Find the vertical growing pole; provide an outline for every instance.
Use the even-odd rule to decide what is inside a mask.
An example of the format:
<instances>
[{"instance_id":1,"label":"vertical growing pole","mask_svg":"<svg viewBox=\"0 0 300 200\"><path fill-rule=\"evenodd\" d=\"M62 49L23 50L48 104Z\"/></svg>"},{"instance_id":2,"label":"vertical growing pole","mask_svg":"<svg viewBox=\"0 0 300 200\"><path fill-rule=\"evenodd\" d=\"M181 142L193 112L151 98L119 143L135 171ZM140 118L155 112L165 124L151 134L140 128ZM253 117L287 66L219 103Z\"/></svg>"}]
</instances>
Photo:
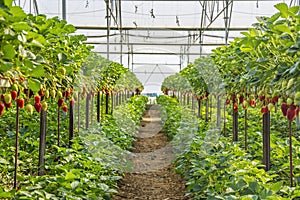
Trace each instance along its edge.
<instances>
[{"instance_id":1,"label":"vertical growing pole","mask_svg":"<svg viewBox=\"0 0 300 200\"><path fill-rule=\"evenodd\" d=\"M38 175L40 176L44 175L45 167L45 159L44 159L46 148L46 111L42 109L41 113L40 114L40 136L39 153L38 171Z\"/></svg>"},{"instance_id":2,"label":"vertical growing pole","mask_svg":"<svg viewBox=\"0 0 300 200\"><path fill-rule=\"evenodd\" d=\"M217 127L220 128L221 126L221 106L220 97L221 96L217 95Z\"/></svg>"},{"instance_id":3,"label":"vertical growing pole","mask_svg":"<svg viewBox=\"0 0 300 200\"><path fill-rule=\"evenodd\" d=\"M238 141L238 111L234 109L234 105L235 103L233 100L233 141Z\"/></svg>"},{"instance_id":4,"label":"vertical growing pole","mask_svg":"<svg viewBox=\"0 0 300 200\"><path fill-rule=\"evenodd\" d=\"M247 148L247 142L248 136L247 132L248 126L247 119L248 121L247 116L247 108L245 108L244 113L244 147L246 152Z\"/></svg>"},{"instance_id":5,"label":"vertical growing pole","mask_svg":"<svg viewBox=\"0 0 300 200\"><path fill-rule=\"evenodd\" d=\"M111 115L113 113L114 107L114 96L112 91L111 93Z\"/></svg>"},{"instance_id":6,"label":"vertical growing pole","mask_svg":"<svg viewBox=\"0 0 300 200\"><path fill-rule=\"evenodd\" d=\"M206 101L206 112L205 119L207 123L209 120L209 99L207 96Z\"/></svg>"},{"instance_id":7,"label":"vertical growing pole","mask_svg":"<svg viewBox=\"0 0 300 200\"><path fill-rule=\"evenodd\" d=\"M100 120L100 90L98 90L97 93L97 121L99 124Z\"/></svg>"},{"instance_id":8,"label":"vertical growing pole","mask_svg":"<svg viewBox=\"0 0 300 200\"><path fill-rule=\"evenodd\" d=\"M93 123L94 113L94 93L92 92L90 92L90 96L91 106L90 107L91 111L91 115L90 119L91 125Z\"/></svg>"},{"instance_id":9,"label":"vertical growing pole","mask_svg":"<svg viewBox=\"0 0 300 200\"><path fill-rule=\"evenodd\" d=\"M58 127L57 134L57 145L59 148L60 144L60 108L58 105L57 116L57 122L58 120L57 129Z\"/></svg>"},{"instance_id":10,"label":"vertical growing pole","mask_svg":"<svg viewBox=\"0 0 300 200\"><path fill-rule=\"evenodd\" d=\"M202 119L201 118L201 99L199 98L197 98L198 108L198 116L197 114L198 118Z\"/></svg>"},{"instance_id":11,"label":"vertical growing pole","mask_svg":"<svg viewBox=\"0 0 300 200\"><path fill-rule=\"evenodd\" d=\"M14 189L18 190L17 189L17 175L18 161L18 157L19 135L19 108L17 104L16 119L16 128L15 145L15 164L14 168L15 166L14 173Z\"/></svg>"},{"instance_id":12,"label":"vertical growing pole","mask_svg":"<svg viewBox=\"0 0 300 200\"><path fill-rule=\"evenodd\" d=\"M293 160L292 145L292 121L289 121L289 153L290 169L290 186L293 187Z\"/></svg>"},{"instance_id":13,"label":"vertical growing pole","mask_svg":"<svg viewBox=\"0 0 300 200\"><path fill-rule=\"evenodd\" d=\"M265 169L267 172L270 168L270 110L263 115L263 164L265 165Z\"/></svg>"},{"instance_id":14,"label":"vertical growing pole","mask_svg":"<svg viewBox=\"0 0 300 200\"><path fill-rule=\"evenodd\" d=\"M192 96L191 100L192 106L191 106L193 114L194 114L194 108L195 110L194 101L194 97Z\"/></svg>"},{"instance_id":15,"label":"vertical growing pole","mask_svg":"<svg viewBox=\"0 0 300 200\"><path fill-rule=\"evenodd\" d=\"M106 103L105 101L106 105L105 103L106 107L105 112L107 114L109 114L109 94L107 91L106 96Z\"/></svg>"},{"instance_id":16,"label":"vertical growing pole","mask_svg":"<svg viewBox=\"0 0 300 200\"><path fill-rule=\"evenodd\" d=\"M90 128L89 127L89 93L86 97L86 121L85 119L86 123L86 129Z\"/></svg>"},{"instance_id":17,"label":"vertical growing pole","mask_svg":"<svg viewBox=\"0 0 300 200\"><path fill-rule=\"evenodd\" d=\"M78 119L77 123L79 124L77 124L78 128L77 126L78 130L78 134L79 134L80 128L80 95L78 91L78 99L77 112L78 116L77 121Z\"/></svg>"},{"instance_id":18,"label":"vertical growing pole","mask_svg":"<svg viewBox=\"0 0 300 200\"><path fill-rule=\"evenodd\" d=\"M74 103L72 99L70 102L69 122L69 147L71 147L73 138L74 138Z\"/></svg>"},{"instance_id":19,"label":"vertical growing pole","mask_svg":"<svg viewBox=\"0 0 300 200\"><path fill-rule=\"evenodd\" d=\"M226 137L227 136L226 131L226 105L224 102L223 112L224 110L223 114L224 120L224 136Z\"/></svg>"}]
</instances>

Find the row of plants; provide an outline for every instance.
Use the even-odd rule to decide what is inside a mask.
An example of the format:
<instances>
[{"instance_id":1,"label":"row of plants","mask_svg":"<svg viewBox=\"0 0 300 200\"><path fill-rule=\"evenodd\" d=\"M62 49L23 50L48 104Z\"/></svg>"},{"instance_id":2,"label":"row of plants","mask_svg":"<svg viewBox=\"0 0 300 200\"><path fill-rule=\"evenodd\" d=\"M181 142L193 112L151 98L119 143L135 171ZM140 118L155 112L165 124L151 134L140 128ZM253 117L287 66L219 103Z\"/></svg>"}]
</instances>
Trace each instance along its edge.
<instances>
[{"instance_id":1,"label":"row of plants","mask_svg":"<svg viewBox=\"0 0 300 200\"><path fill-rule=\"evenodd\" d=\"M68 148L67 128L62 129L61 147L55 145L56 131L53 126L55 119L55 106L50 106L48 115L53 117L53 121L49 119L49 129L47 133L47 151L45 157L45 176L37 176L37 170L38 144L37 139L39 132L35 127L36 115L25 115L21 115L27 120L20 132L20 143L19 172L18 177L20 184L18 191L12 189L12 179L14 167L13 153L12 149L14 144L12 139L15 135L11 132L7 131L5 135L2 135L0 152L1 156L0 174L1 180L0 193L0 197L6 199L36 199L40 198L45 199L110 199L113 194L116 193L116 181L121 178L122 172L122 165L114 165L110 163L118 158L117 152L113 153L105 146L115 146L121 149L129 149L131 148L134 135L137 131L147 100L145 96L134 96L126 103L117 106L113 116L107 114L101 123L96 124L85 130L79 135L75 136L73 140L72 148ZM68 123L67 117L62 122L62 127L66 127ZM12 122L15 118L10 118L8 112L4 114ZM5 127L12 126L9 122L2 126L1 129Z\"/></svg>"},{"instance_id":2,"label":"row of plants","mask_svg":"<svg viewBox=\"0 0 300 200\"><path fill-rule=\"evenodd\" d=\"M209 109L215 113L216 117L217 127L221 128L221 106L225 101L223 120L224 124L223 131L223 135L227 135L229 128L232 133L232 140L236 142L243 138L243 145L246 152L252 146L248 140L250 132L250 124L254 121L260 124L261 137L259 138L262 144L259 150L257 159L261 159L267 171L277 166L272 163L277 162L272 156L272 145L271 140L276 131L271 127L275 126L285 127L281 131L289 134L282 134L278 139L284 141L289 138L288 146L289 150L286 154L290 160L285 159L289 166L290 187L294 186L294 181L298 185L297 178L293 176L297 173L297 165L294 164L294 157L293 152L298 152L297 147L298 143L293 133L299 125L300 88L299 63L299 6L289 7L285 3L280 3L275 6L279 12L270 17L258 17L258 22L247 32L242 33L245 37L237 38L227 46L223 46L215 49L212 56L200 58L193 63L189 64L184 70L173 76L168 77L163 84L162 89L165 93L170 90L174 92L179 91L178 94L193 94L198 102L198 117L201 118L201 100L206 99L206 121L211 118L208 114ZM249 113L252 108L258 110L258 114L257 118L250 118ZM285 122L277 119L277 110L281 110L282 115L286 118ZM216 104L209 107L209 102L213 102ZM230 121L228 113L231 114ZM260 118L260 122L255 120Z\"/></svg>"},{"instance_id":3,"label":"row of plants","mask_svg":"<svg viewBox=\"0 0 300 200\"><path fill-rule=\"evenodd\" d=\"M126 101L136 91L141 91L143 87L137 78L120 64L109 61L96 54L91 52L92 47L84 44L86 37L82 35L75 35L76 28L57 17L48 19L43 15L34 16L30 14L25 14L21 7L13 6L11 0L0 1L1 20L0 33L1 38L0 59L0 118L1 124L0 128L1 160L1 175L0 198L16 198L31 199L36 197L47 198L62 198L81 199L86 195L93 199L96 193L104 197L112 184L109 176L115 177L114 167L100 166L97 160L91 160L91 155L86 153L81 141L78 137L80 130L87 129L93 115L96 111L98 123L102 118L109 128L113 120L107 120L104 114L112 114L113 107ZM92 181L90 186L79 181L73 175L84 178L89 171L92 175L87 181ZM131 144L126 140L121 140L117 143L123 147L127 147ZM64 165L55 169L55 163ZM101 180L104 174L108 176L105 180ZM75 118L78 122L78 128L75 127ZM85 113L85 127L82 118ZM112 101L119 97L118 103ZM93 174L99 175L100 179L94 176ZM78 185L78 193L74 192ZM97 102L92 100L97 96ZM73 168L78 170L70 172ZM128 79L125 74L129 74ZM116 94L114 99L112 94Z\"/></svg>"},{"instance_id":4,"label":"row of plants","mask_svg":"<svg viewBox=\"0 0 300 200\"><path fill-rule=\"evenodd\" d=\"M273 164L271 170L267 172L260 160L261 156L261 129L255 125L262 119L256 116L260 113L252 107L249 111L249 117L251 121L249 128L249 147L248 152L244 151L242 142L232 142L230 137L225 137L213 128L204 120L198 118L190 112L189 117L189 123L184 124L190 132L195 126L195 120L197 120L197 129L189 146L180 154L178 154L175 161L176 171L184 176L187 181L188 196L193 199L296 199L300 194L300 190L299 185L295 188L288 186L289 180L289 167L286 163L284 154L290 150L286 147L287 139L282 139L284 127L277 125L272 125L272 131L271 144L273 153L272 156ZM186 117L187 110L181 106L177 100L168 96L159 96L158 103L168 112L163 112L164 131L173 133L174 137L181 132L182 126L182 122ZM283 122L285 118L278 113L275 117L278 122ZM299 142L296 141L295 151L299 151ZM300 173L298 167L294 174L298 177ZM300 164L298 155L296 166ZM177 107L176 111L170 108ZM232 121L232 116L227 120ZM232 128L228 128L228 132Z\"/></svg>"}]
</instances>

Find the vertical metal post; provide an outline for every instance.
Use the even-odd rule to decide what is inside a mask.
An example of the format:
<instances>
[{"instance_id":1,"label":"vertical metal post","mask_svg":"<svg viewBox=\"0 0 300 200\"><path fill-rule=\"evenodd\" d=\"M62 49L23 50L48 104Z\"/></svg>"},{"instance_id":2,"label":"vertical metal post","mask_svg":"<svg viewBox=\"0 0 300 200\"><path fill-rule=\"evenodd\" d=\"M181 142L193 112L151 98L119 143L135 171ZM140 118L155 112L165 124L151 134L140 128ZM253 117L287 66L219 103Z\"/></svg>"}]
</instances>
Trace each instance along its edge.
<instances>
[{"instance_id":1,"label":"vertical metal post","mask_svg":"<svg viewBox=\"0 0 300 200\"><path fill-rule=\"evenodd\" d=\"M58 122L57 126L58 124L57 129L58 127L57 132L57 146L60 146L60 107L58 107L57 114L57 122Z\"/></svg>"},{"instance_id":2,"label":"vertical metal post","mask_svg":"<svg viewBox=\"0 0 300 200\"><path fill-rule=\"evenodd\" d=\"M270 111L269 111L263 115L263 164L265 165L265 169L267 172L270 168Z\"/></svg>"},{"instance_id":3,"label":"vertical metal post","mask_svg":"<svg viewBox=\"0 0 300 200\"><path fill-rule=\"evenodd\" d=\"M244 147L246 152L248 144L248 140L247 142L248 139L248 133L247 132L248 126L247 119L248 121L247 113L247 109L245 109L244 114L244 143L245 147Z\"/></svg>"},{"instance_id":4,"label":"vertical metal post","mask_svg":"<svg viewBox=\"0 0 300 200\"><path fill-rule=\"evenodd\" d=\"M62 0L62 19L65 20L66 20L66 0Z\"/></svg>"},{"instance_id":5,"label":"vertical metal post","mask_svg":"<svg viewBox=\"0 0 300 200\"><path fill-rule=\"evenodd\" d=\"M290 187L293 187L293 159L292 144L292 123L293 122L289 121L289 153L290 169Z\"/></svg>"},{"instance_id":6,"label":"vertical metal post","mask_svg":"<svg viewBox=\"0 0 300 200\"><path fill-rule=\"evenodd\" d=\"M90 94L88 93L86 97L86 129L90 128L89 127L89 98Z\"/></svg>"},{"instance_id":7,"label":"vertical metal post","mask_svg":"<svg viewBox=\"0 0 300 200\"><path fill-rule=\"evenodd\" d=\"M206 115L205 119L207 123L209 120L209 99L207 96L206 103L206 114L205 117Z\"/></svg>"},{"instance_id":8,"label":"vertical metal post","mask_svg":"<svg viewBox=\"0 0 300 200\"><path fill-rule=\"evenodd\" d=\"M98 90L97 93L97 121L99 124L100 120L100 90Z\"/></svg>"},{"instance_id":9,"label":"vertical metal post","mask_svg":"<svg viewBox=\"0 0 300 200\"><path fill-rule=\"evenodd\" d=\"M106 106L105 113L108 114L109 114L109 93L106 93L106 100L105 104L106 102Z\"/></svg>"},{"instance_id":10,"label":"vertical metal post","mask_svg":"<svg viewBox=\"0 0 300 200\"><path fill-rule=\"evenodd\" d=\"M72 141L74 137L74 101L73 104L71 101L70 103L69 119L69 149L72 145Z\"/></svg>"},{"instance_id":11,"label":"vertical metal post","mask_svg":"<svg viewBox=\"0 0 300 200\"><path fill-rule=\"evenodd\" d=\"M78 114L77 112L78 119L77 123L79 124L77 124L78 128L77 126L78 130L78 133L77 133L79 136L80 128L80 92L78 92L78 96L77 97L78 101L77 110Z\"/></svg>"},{"instance_id":12,"label":"vertical metal post","mask_svg":"<svg viewBox=\"0 0 300 200\"><path fill-rule=\"evenodd\" d=\"M17 170L18 166L18 156L19 140L19 108L17 104L16 119L16 128L15 145L15 161L14 178L14 189L18 190L17 189L17 174L18 168Z\"/></svg>"},{"instance_id":13,"label":"vertical metal post","mask_svg":"<svg viewBox=\"0 0 300 200\"><path fill-rule=\"evenodd\" d=\"M123 40L122 25L122 17L121 12L122 14L121 9L121 0L119 0L119 18L120 34L120 63L122 64L123 47Z\"/></svg>"},{"instance_id":14,"label":"vertical metal post","mask_svg":"<svg viewBox=\"0 0 300 200\"><path fill-rule=\"evenodd\" d=\"M235 104L233 100L232 111L233 109L233 141L238 141L238 111L235 112L234 109L234 104Z\"/></svg>"},{"instance_id":15,"label":"vertical metal post","mask_svg":"<svg viewBox=\"0 0 300 200\"><path fill-rule=\"evenodd\" d=\"M109 0L105 0L106 6L106 14L107 30L107 59L109 60L110 49L109 45L110 47L110 39L109 41L110 35L110 12L109 8L110 10Z\"/></svg>"},{"instance_id":16,"label":"vertical metal post","mask_svg":"<svg viewBox=\"0 0 300 200\"><path fill-rule=\"evenodd\" d=\"M221 106L220 95L217 95L217 128L220 128L221 126Z\"/></svg>"},{"instance_id":17,"label":"vertical metal post","mask_svg":"<svg viewBox=\"0 0 300 200\"><path fill-rule=\"evenodd\" d=\"M223 127L224 131L224 135L226 138L226 105L224 102L223 112L224 110L223 114L224 120L224 129Z\"/></svg>"},{"instance_id":18,"label":"vertical metal post","mask_svg":"<svg viewBox=\"0 0 300 200\"><path fill-rule=\"evenodd\" d=\"M114 106L114 95L112 91L111 93L111 114L113 114Z\"/></svg>"},{"instance_id":19,"label":"vertical metal post","mask_svg":"<svg viewBox=\"0 0 300 200\"><path fill-rule=\"evenodd\" d=\"M201 118L201 99L199 98L197 98L198 106L198 113L197 117L200 118Z\"/></svg>"},{"instance_id":20,"label":"vertical metal post","mask_svg":"<svg viewBox=\"0 0 300 200\"><path fill-rule=\"evenodd\" d=\"M45 159L44 159L46 148L46 111L42 109L41 113L40 114L40 134L39 149L39 153L38 170L38 175L40 176L44 175L45 165Z\"/></svg>"}]
</instances>

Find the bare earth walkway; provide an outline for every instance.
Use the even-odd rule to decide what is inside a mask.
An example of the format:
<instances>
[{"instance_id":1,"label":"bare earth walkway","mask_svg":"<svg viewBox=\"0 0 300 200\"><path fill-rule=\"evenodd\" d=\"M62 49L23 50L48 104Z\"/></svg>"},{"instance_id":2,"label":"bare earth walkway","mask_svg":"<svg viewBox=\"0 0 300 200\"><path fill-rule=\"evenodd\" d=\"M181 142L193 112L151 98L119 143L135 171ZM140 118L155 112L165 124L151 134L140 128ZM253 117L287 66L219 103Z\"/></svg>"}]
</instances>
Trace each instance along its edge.
<instances>
[{"instance_id":1,"label":"bare earth walkway","mask_svg":"<svg viewBox=\"0 0 300 200\"><path fill-rule=\"evenodd\" d=\"M132 199L141 200L181 200L188 199L183 196L186 193L185 182L179 175L175 173L172 167L171 162L173 158L172 149L168 143L167 138L164 134L160 133L161 127L160 120L161 122L158 106L149 106L143 117L142 125L141 126L135 142L133 151L134 155L132 159L133 165L133 172L125 174L124 178L120 182L119 194L115 196L114 200L134 200Z\"/></svg>"}]
</instances>

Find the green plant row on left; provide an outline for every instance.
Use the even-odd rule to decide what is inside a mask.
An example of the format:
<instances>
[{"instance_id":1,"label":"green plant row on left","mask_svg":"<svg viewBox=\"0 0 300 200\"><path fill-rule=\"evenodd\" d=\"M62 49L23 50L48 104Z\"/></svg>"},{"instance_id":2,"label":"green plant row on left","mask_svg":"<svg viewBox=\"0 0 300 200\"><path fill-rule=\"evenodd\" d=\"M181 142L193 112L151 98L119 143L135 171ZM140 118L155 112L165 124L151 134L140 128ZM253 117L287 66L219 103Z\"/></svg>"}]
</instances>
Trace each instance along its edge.
<instances>
[{"instance_id":1,"label":"green plant row on left","mask_svg":"<svg viewBox=\"0 0 300 200\"><path fill-rule=\"evenodd\" d=\"M27 121L22 126L20 133L20 142L19 173L18 178L20 185L18 192L12 189L13 165L13 158L14 134L10 130L14 123L14 119L8 112L4 114L8 123L0 125L1 134L0 151L0 186L0 198L9 199L110 199L115 192L116 194L116 180L120 179L122 173L118 167L108 164L112 157L103 146L98 146L97 151L90 152L89 142L107 140L111 140L113 145L118 146L123 149L131 149L133 138L139 124L148 98L141 96L133 96L127 103L119 105L115 110L115 117L106 116L101 123L92 127L74 138L72 148L68 148L67 129L68 120L64 116L61 125L62 142L60 147L56 146L56 130L55 126L56 112L56 102L52 102L49 107L48 112L48 123L46 159L45 167L47 173L43 176L37 176L38 141L37 140L39 132L36 128L36 120L38 120L38 116L28 114L22 109L22 118Z\"/></svg>"}]
</instances>

